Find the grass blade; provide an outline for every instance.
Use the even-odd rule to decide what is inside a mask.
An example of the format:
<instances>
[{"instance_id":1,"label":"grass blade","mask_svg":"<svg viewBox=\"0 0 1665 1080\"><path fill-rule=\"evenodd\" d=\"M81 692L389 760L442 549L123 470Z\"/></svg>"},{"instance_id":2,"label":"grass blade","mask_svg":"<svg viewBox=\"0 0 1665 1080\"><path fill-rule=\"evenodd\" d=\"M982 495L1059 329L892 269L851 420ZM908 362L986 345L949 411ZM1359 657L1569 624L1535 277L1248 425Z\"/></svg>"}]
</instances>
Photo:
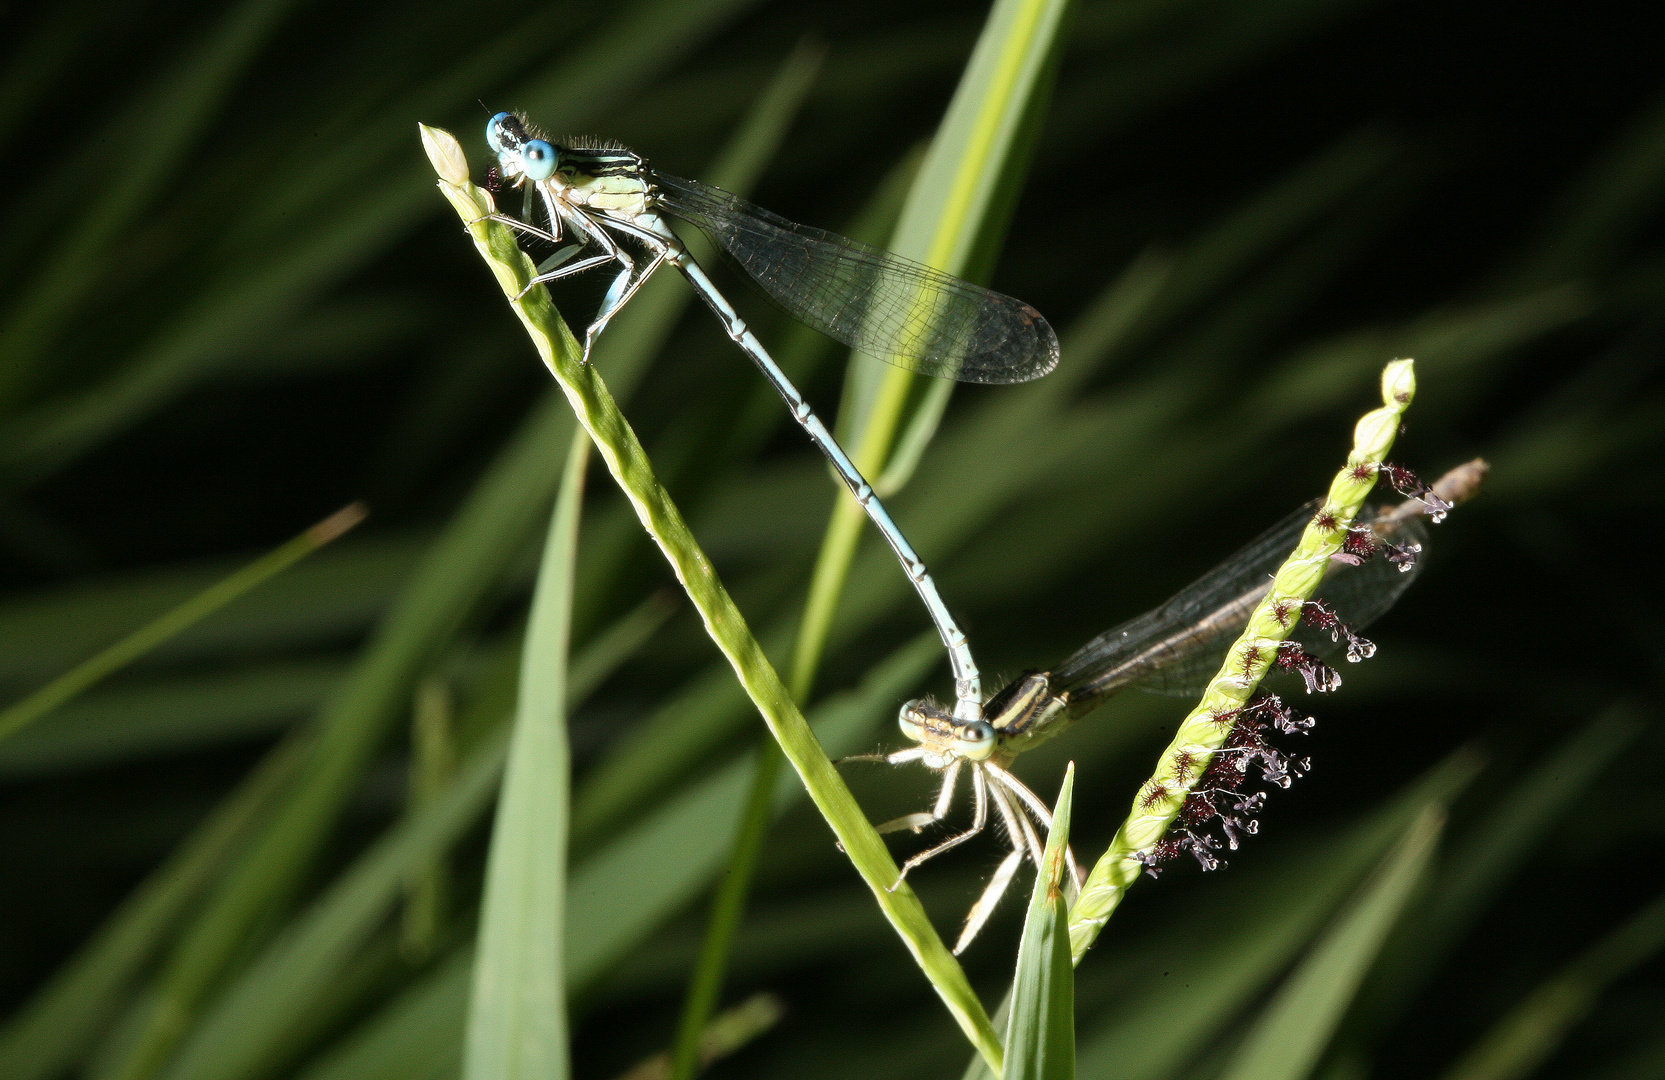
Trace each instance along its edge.
<instances>
[{"instance_id":1,"label":"grass blade","mask_svg":"<svg viewBox=\"0 0 1665 1080\"><path fill-rule=\"evenodd\" d=\"M1071 955L1065 882L1070 873L1066 860L1074 776L1073 762L1067 769L1054 811L1043 867L1036 878L1021 939L1006 1038L1006 1080L1073 1080L1075 1069L1074 971Z\"/></svg>"},{"instance_id":2,"label":"grass blade","mask_svg":"<svg viewBox=\"0 0 1665 1080\"><path fill-rule=\"evenodd\" d=\"M230 1080L258 1073L282 1053L287 1036L306 1019L307 1011L390 914L411 874L448 848L480 817L495 796L507 750L506 732L479 746L461 768L451 789L424 813L406 819L383 837L265 949L228 988L218 995L163 1074L169 1080Z\"/></svg>"},{"instance_id":3,"label":"grass blade","mask_svg":"<svg viewBox=\"0 0 1665 1080\"><path fill-rule=\"evenodd\" d=\"M138 1080L156 1073L187 1033L201 1002L271 904L289 893L323 842L372 755L399 714L414 678L451 637L525 543L556 480L558 449L571 438L570 419L553 398L534 411L442 535L342 687L318 716L316 744L293 793L265 824L261 835L215 892L202 915L179 942L161 978L161 1003L117 1075L123 1080Z\"/></svg>"},{"instance_id":4,"label":"grass blade","mask_svg":"<svg viewBox=\"0 0 1665 1080\"><path fill-rule=\"evenodd\" d=\"M589 445L585 434L576 431L552 517L524 645L516 720L488 861L465 1055L464 1080L559 1080L569 1072L561 934L564 923L570 769L565 703L578 526Z\"/></svg>"},{"instance_id":5,"label":"grass blade","mask_svg":"<svg viewBox=\"0 0 1665 1080\"><path fill-rule=\"evenodd\" d=\"M964 973L935 932L916 896L906 885L891 891L898 874L895 862L825 754L678 511L656 479L638 440L592 366L580 364L577 344L553 308L545 290L534 290L512 305L647 531L659 546L705 623L706 630L729 662L821 812L891 922L965 1034L996 1065L1000 1059L1000 1043ZM441 190L468 226L477 246L509 298L518 297L536 270L507 227L483 219L493 210L489 194L480 188L440 180ZM424 126L423 138L432 147L456 143L450 135ZM450 152L430 152L442 174Z\"/></svg>"},{"instance_id":6,"label":"grass blade","mask_svg":"<svg viewBox=\"0 0 1665 1080\"><path fill-rule=\"evenodd\" d=\"M0 712L0 741L4 739L151 650L339 536L363 520L366 510L355 503L330 516L281 546L126 637L6 710Z\"/></svg>"},{"instance_id":7,"label":"grass blade","mask_svg":"<svg viewBox=\"0 0 1665 1080\"><path fill-rule=\"evenodd\" d=\"M1569 1030L1593 1010L1601 994L1610 983L1665 949L1665 895L1661 895L1535 990L1503 1018L1445 1074L1445 1080L1515 1080L1530 1075L1558 1047Z\"/></svg>"},{"instance_id":8,"label":"grass blade","mask_svg":"<svg viewBox=\"0 0 1665 1080\"><path fill-rule=\"evenodd\" d=\"M1431 805L1418 817L1355 898L1263 1012L1222 1074L1222 1080L1299 1080L1309 1075L1358 987L1433 856L1444 817L1440 809Z\"/></svg>"},{"instance_id":9,"label":"grass blade","mask_svg":"<svg viewBox=\"0 0 1665 1080\"><path fill-rule=\"evenodd\" d=\"M163 945L186 911L239 847L246 845L285 787L297 777L308 751L303 738L292 738L279 745L160 868L135 889L88 943L0 1030L0 1074L15 1080L47 1080L82 1058L94 1037L108 1027L130 986Z\"/></svg>"}]
</instances>

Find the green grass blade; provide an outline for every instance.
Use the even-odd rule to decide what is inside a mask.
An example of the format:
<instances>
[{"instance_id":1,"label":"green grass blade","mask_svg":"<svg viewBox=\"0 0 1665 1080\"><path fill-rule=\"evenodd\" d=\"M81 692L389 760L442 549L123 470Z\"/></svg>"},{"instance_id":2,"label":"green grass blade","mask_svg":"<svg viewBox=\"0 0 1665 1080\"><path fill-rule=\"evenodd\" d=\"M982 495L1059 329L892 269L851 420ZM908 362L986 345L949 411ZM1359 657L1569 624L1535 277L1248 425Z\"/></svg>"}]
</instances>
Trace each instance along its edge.
<instances>
[{"instance_id":1,"label":"green grass blade","mask_svg":"<svg viewBox=\"0 0 1665 1080\"><path fill-rule=\"evenodd\" d=\"M565 949L569 994L581 994L695 896L721 867L748 786L751 764L741 759L670 798L659 800L649 815L610 839L606 847L581 860L571 875ZM465 1014L468 992L466 967L459 975L455 961L447 960L442 970L416 983L325 1059L315 1071L317 1077L346 1078L363 1074L383 1078L378 1062L388 1055L418 1067L424 1060L460 1060L461 1022L435 1020ZM814 710L815 733L834 754L851 753L870 744L875 718L938 657L933 638L920 638L874 668L860 688L828 699ZM777 810L800 797L803 788L791 778L783 778L774 795ZM424 1049L420 1055L402 1049L413 1040ZM428 1076L426 1072L396 1072L397 1076Z\"/></svg>"},{"instance_id":2,"label":"green grass blade","mask_svg":"<svg viewBox=\"0 0 1665 1080\"><path fill-rule=\"evenodd\" d=\"M175 677L84 695L0 744L0 777L13 778L84 770L117 762L252 739L276 733L312 711L339 685L347 666L340 660L274 662L246 669Z\"/></svg>"},{"instance_id":3,"label":"green grass blade","mask_svg":"<svg viewBox=\"0 0 1665 1080\"><path fill-rule=\"evenodd\" d=\"M248 652L318 647L365 630L391 604L417 564L429 537L357 535L333 544L158 647L145 659L172 663L210 659L218 662ZM0 678L7 684L42 684L107 645L112 627L131 631L153 618L155 612L181 605L235 571L239 562L205 560L178 566L107 577L89 584L38 590L0 606L0 636L9 646L0 652Z\"/></svg>"},{"instance_id":4,"label":"green grass blade","mask_svg":"<svg viewBox=\"0 0 1665 1080\"><path fill-rule=\"evenodd\" d=\"M4 739L161 644L338 537L364 519L365 509L355 503L330 516L281 546L112 645L18 703L0 712L0 741Z\"/></svg>"},{"instance_id":5,"label":"green grass blade","mask_svg":"<svg viewBox=\"0 0 1665 1080\"><path fill-rule=\"evenodd\" d=\"M57 246L47 266L31 278L31 290L14 306L12 316L0 330L0 409L6 409L33 387L34 369L56 339L58 328L99 282L114 239L134 222L220 106L231 84L292 6L293 0L246 0L225 15L204 42L178 63L151 91L134 100L94 145L120 145L127 149L120 170L105 170L105 181L94 187L95 198L90 214L77 218L70 236Z\"/></svg>"},{"instance_id":6,"label":"green grass blade","mask_svg":"<svg viewBox=\"0 0 1665 1080\"><path fill-rule=\"evenodd\" d=\"M1644 724L1627 707L1620 707L1605 713L1578 730L1499 799L1485 817L1450 842L1429 894L1396 931L1359 1003L1360 1017L1377 1031L1384 1029L1441 965L1514 874L1524 867L1544 835L1569 813L1578 797L1603 769L1641 733Z\"/></svg>"},{"instance_id":7,"label":"green grass blade","mask_svg":"<svg viewBox=\"0 0 1665 1080\"><path fill-rule=\"evenodd\" d=\"M1593 1010L1606 986L1665 949L1665 895L1661 895L1535 990L1505 1016L1444 1075L1445 1080L1515 1080L1531 1075L1560 1045L1569 1030Z\"/></svg>"},{"instance_id":8,"label":"green grass blade","mask_svg":"<svg viewBox=\"0 0 1665 1080\"><path fill-rule=\"evenodd\" d=\"M1020 943L1006 1038L1006 1080L1073 1080L1075 1069L1074 971L1070 947L1065 881L1071 873L1066 861L1074 776L1073 762L1067 769L1055 807L1043 867L1036 877Z\"/></svg>"},{"instance_id":9,"label":"green grass blade","mask_svg":"<svg viewBox=\"0 0 1665 1080\"><path fill-rule=\"evenodd\" d=\"M405 812L408 818L428 812L454 783L458 759L454 699L450 685L443 678L429 677L417 685L410 729L410 760L406 777ZM443 852L407 876L398 934L398 951L407 964L420 964L431 958L439 947L448 915L453 887L450 861Z\"/></svg>"},{"instance_id":10,"label":"green grass blade","mask_svg":"<svg viewBox=\"0 0 1665 1080\"><path fill-rule=\"evenodd\" d=\"M709 1024L719 999L729 951L743 911L762 845L772 819L773 793L784 761L773 741L764 733L754 754L754 773L727 868L719 877L701 953L693 969L669 1057L670 1080L692 1080L702 1064ZM819 70L824 50L800 44L765 90L743 130L738 149L755 148L749 156L761 159L772 156L790 119L796 115ZM793 688L800 705L806 704L805 695Z\"/></svg>"},{"instance_id":11,"label":"green grass blade","mask_svg":"<svg viewBox=\"0 0 1665 1080\"><path fill-rule=\"evenodd\" d=\"M1558 216L1531 252L1506 271L1502 285L1508 292L1521 292L1583 277L1610 266L1622 252L1622 248L1655 212L1665 187L1665 98L1654 100L1566 196Z\"/></svg>"},{"instance_id":12,"label":"green grass blade","mask_svg":"<svg viewBox=\"0 0 1665 1080\"><path fill-rule=\"evenodd\" d=\"M107 1028L132 983L151 961L184 915L236 850L246 845L283 790L298 776L308 748L303 738L291 738L274 749L165 862L131 893L112 916L0 1030L0 1074L15 1080L48 1080L85 1055L90 1041Z\"/></svg>"},{"instance_id":13,"label":"green grass blade","mask_svg":"<svg viewBox=\"0 0 1665 1080\"><path fill-rule=\"evenodd\" d=\"M575 432L550 527L524 644L519 701L506 774L494 824L483 899L465 1055L464 1080L560 1080L569 1073L561 932L564 924L570 764L566 723L567 666L578 526L589 445L583 432Z\"/></svg>"},{"instance_id":14,"label":"green grass blade","mask_svg":"<svg viewBox=\"0 0 1665 1080\"><path fill-rule=\"evenodd\" d=\"M921 166L889 246L896 253L955 274L986 275L1005 229L1049 98L1070 0L999 0L992 9L944 119ZM864 477L881 477L890 458L915 376L908 371L859 354L852 361L837 424L838 439ZM792 659L793 687L808 692L823 654L865 520L861 505L841 494L830 517ZM946 403L947 387L928 394L919 412L921 424L904 439L908 449L896 475L885 478L890 491L901 485Z\"/></svg>"},{"instance_id":15,"label":"green grass blade","mask_svg":"<svg viewBox=\"0 0 1665 1080\"><path fill-rule=\"evenodd\" d=\"M578 994L698 893L722 866L750 784L751 762L741 758L670 797L658 800L652 812L577 865L572 877L567 946L570 989ZM938 658L928 638L919 638L876 666L857 689L827 698L813 710L815 735L832 755L845 755L870 746L876 720L886 714L897 697ZM774 792L776 809L799 797L803 790L793 777L783 777Z\"/></svg>"},{"instance_id":16,"label":"green grass blade","mask_svg":"<svg viewBox=\"0 0 1665 1080\"><path fill-rule=\"evenodd\" d=\"M397 998L327 1053L298 1074L298 1080L453 1080L461 1073L469 991L474 962L472 949L462 948L407 986Z\"/></svg>"},{"instance_id":17,"label":"green grass blade","mask_svg":"<svg viewBox=\"0 0 1665 1080\"><path fill-rule=\"evenodd\" d=\"M1221 1075L1223 1080L1300 1080L1310 1074L1359 984L1397 920L1434 853L1444 817L1440 808L1430 806L1411 826L1365 885L1261 1014Z\"/></svg>"},{"instance_id":18,"label":"green grass blade","mask_svg":"<svg viewBox=\"0 0 1665 1080\"><path fill-rule=\"evenodd\" d=\"M131 353L111 375L90 389L78 389L21 419L0 445L0 462L20 476L40 480L174 398L339 285L342 279L404 236L431 210L424 171L406 155L388 162L389 133L416 114L471 103L483 82L501 73L504 57L534 51L545 36L535 32L536 14L414 94L399 98L343 136L347 149L276 177L261 171L254 179L270 186L259 199L240 186L235 197L240 215L250 204L289 208L297 188L309 196L290 212L269 214L269 234L250 237L219 275L171 311L165 326ZM615 104L753 0L640 0L618 8L593 32L546 66L547 72L505 94L556 128L581 128L608 104ZM585 93L573 94L567 71L586 71Z\"/></svg>"}]
</instances>

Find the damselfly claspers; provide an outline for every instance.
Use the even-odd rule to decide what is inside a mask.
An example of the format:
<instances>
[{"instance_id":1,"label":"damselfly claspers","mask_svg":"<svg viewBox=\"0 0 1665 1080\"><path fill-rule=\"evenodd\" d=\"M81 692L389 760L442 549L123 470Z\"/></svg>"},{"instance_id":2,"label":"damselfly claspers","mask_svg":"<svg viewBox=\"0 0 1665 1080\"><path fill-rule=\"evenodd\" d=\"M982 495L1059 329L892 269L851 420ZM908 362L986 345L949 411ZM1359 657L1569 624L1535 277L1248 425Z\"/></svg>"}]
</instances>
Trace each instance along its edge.
<instances>
[{"instance_id":1,"label":"damselfly claspers","mask_svg":"<svg viewBox=\"0 0 1665 1080\"><path fill-rule=\"evenodd\" d=\"M844 344L912 371L974 383L1012 383L1034 379L1052 370L1059 357L1057 338L1045 319L1030 305L835 234L793 223L719 189L659 172L629 149L612 145L557 145L541 137L519 116L500 112L488 122L487 136L503 178L536 193L547 228L503 214L492 217L524 233L563 247L541 264L527 288L609 264L620 267L583 339L585 361L603 328L662 262L675 266L722 322L729 336L755 363L882 533L913 582L949 654L956 685L955 716L972 723L983 716L980 676L966 639L942 600L932 577L856 466L664 220L665 213L695 224L736 261L788 314ZM646 251L645 260L631 253L624 240Z\"/></svg>"},{"instance_id":2,"label":"damselfly claspers","mask_svg":"<svg viewBox=\"0 0 1665 1080\"><path fill-rule=\"evenodd\" d=\"M1039 867L1052 818L1043 801L1008 770L1012 761L1023 752L1059 734L1129 685L1166 696L1200 695L1271 584L1272 576L1296 545L1318 505L1315 501L1294 513L1158 607L1099 635L1050 671L1026 673L989 699L982 719L969 722L922 699L905 702L897 719L903 733L917 745L886 755L857 755L844 761L918 762L943 774L938 796L930 811L906 815L878 826L880 833L923 829L948 815L962 772L970 769L974 816L970 827L907 859L897 883L918 865L977 836L986 828L992 803L1014 848L1001 862L968 916L954 952L965 949L989 918L1026 856ZM1314 657L1343 649L1349 662L1372 656L1376 646L1355 633L1390 609L1415 577L1417 555L1426 539L1422 516L1441 517L1450 504L1467 498L1484 476L1484 463L1473 462L1450 472L1431 488L1430 499L1416 498L1358 521L1378 555L1342 557L1333 561L1301 627L1293 635ZM1328 690L1340 685L1332 670L1307 671L1309 690Z\"/></svg>"}]
</instances>

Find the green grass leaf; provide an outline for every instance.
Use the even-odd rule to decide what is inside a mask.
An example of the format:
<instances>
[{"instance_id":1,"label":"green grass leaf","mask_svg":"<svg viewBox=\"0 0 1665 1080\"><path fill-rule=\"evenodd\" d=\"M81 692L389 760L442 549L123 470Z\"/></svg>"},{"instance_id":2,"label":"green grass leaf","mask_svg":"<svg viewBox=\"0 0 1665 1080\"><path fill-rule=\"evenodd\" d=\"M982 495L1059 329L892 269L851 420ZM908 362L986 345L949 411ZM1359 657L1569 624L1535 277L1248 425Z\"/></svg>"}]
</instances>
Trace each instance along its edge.
<instances>
[{"instance_id":1,"label":"green grass leaf","mask_svg":"<svg viewBox=\"0 0 1665 1080\"><path fill-rule=\"evenodd\" d=\"M566 907L567 831L571 766L566 724L567 662L579 519L589 447L586 435L576 432L552 517L525 639L515 723L487 866L465 1056L464 1080L561 1080L569 1072L562 935Z\"/></svg>"},{"instance_id":2,"label":"green grass leaf","mask_svg":"<svg viewBox=\"0 0 1665 1080\"><path fill-rule=\"evenodd\" d=\"M1075 1075L1075 1027L1074 968L1070 949L1066 890L1072 888L1071 871L1065 856L1068 845L1074 774L1073 764L1067 769L1054 811L1042 867L1037 874L1020 942L1006 1037L1005 1080L1072 1080Z\"/></svg>"},{"instance_id":3,"label":"green grass leaf","mask_svg":"<svg viewBox=\"0 0 1665 1080\"><path fill-rule=\"evenodd\" d=\"M1654 899L1553 976L1542 983L1503 1017L1444 1074L1445 1080L1519 1080L1532 1074L1560 1045L1569 1031L1594 1010L1603 991L1614 981L1657 955L1665 946L1665 894Z\"/></svg>"},{"instance_id":4,"label":"green grass leaf","mask_svg":"<svg viewBox=\"0 0 1665 1080\"><path fill-rule=\"evenodd\" d=\"M1223 1080L1298 1080L1308 1076L1330 1039L1349 1002L1411 896L1434 853L1444 818L1442 809L1431 805L1414 821L1397 844L1263 1010L1221 1074Z\"/></svg>"}]
</instances>

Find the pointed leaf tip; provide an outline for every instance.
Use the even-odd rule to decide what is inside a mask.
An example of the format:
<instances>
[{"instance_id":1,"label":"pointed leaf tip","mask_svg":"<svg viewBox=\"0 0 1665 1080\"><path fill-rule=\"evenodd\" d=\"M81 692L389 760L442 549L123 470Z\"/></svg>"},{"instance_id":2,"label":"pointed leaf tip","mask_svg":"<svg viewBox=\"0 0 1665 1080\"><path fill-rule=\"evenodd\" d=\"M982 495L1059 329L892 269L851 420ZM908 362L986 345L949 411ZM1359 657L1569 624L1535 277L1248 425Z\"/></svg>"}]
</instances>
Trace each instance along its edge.
<instances>
[{"instance_id":1,"label":"pointed leaf tip","mask_svg":"<svg viewBox=\"0 0 1665 1080\"><path fill-rule=\"evenodd\" d=\"M448 183L461 186L468 182L469 174L467 159L457 139L446 130L418 123L424 148L437 174Z\"/></svg>"},{"instance_id":2,"label":"pointed leaf tip","mask_svg":"<svg viewBox=\"0 0 1665 1080\"><path fill-rule=\"evenodd\" d=\"M1408 405L1414 396L1416 389L1414 360L1410 358L1400 358L1389 363L1384 370L1382 380L1383 400L1391 404Z\"/></svg>"}]
</instances>

